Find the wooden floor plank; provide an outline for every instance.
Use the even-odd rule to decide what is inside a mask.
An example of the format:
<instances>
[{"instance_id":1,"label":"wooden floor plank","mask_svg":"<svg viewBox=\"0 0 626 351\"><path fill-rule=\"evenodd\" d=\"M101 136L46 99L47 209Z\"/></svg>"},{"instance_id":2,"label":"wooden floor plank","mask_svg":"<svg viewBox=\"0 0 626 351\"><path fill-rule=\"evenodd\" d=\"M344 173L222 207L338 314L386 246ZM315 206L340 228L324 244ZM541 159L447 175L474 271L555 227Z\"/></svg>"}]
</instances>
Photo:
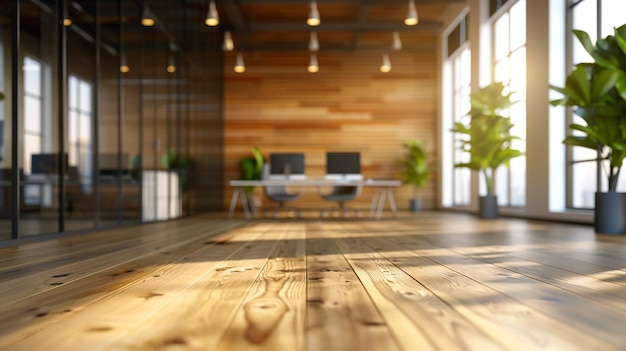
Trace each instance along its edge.
<instances>
[{"instance_id":1,"label":"wooden floor plank","mask_svg":"<svg viewBox=\"0 0 626 351\"><path fill-rule=\"evenodd\" d=\"M61 261L69 263L63 265L51 264L51 267L40 268L31 273L25 273L20 271L20 275L14 279L8 279L0 281L0 305L7 303L14 303L20 299L24 299L65 284L69 284L73 281L87 277L115 267L111 262L121 266L145 256L155 255L161 252L167 252L173 248L184 244L198 241L198 232L202 227L201 223L194 226L186 226L177 230L169 230L167 236L161 237L157 240L153 239L144 241L138 240L135 244L101 252L99 255L83 255L81 259L73 255ZM204 233L210 235L233 227L233 223L221 225L217 224L212 230Z\"/></svg>"},{"instance_id":2,"label":"wooden floor plank","mask_svg":"<svg viewBox=\"0 0 626 351\"><path fill-rule=\"evenodd\" d=\"M505 349L466 320L447 304L441 300L426 287L412 278L369 246L363 243L363 239L345 238L339 240L339 246L377 306L381 306L381 312L405 350L500 350Z\"/></svg>"},{"instance_id":3,"label":"wooden floor plank","mask_svg":"<svg viewBox=\"0 0 626 351\"><path fill-rule=\"evenodd\" d=\"M198 226L197 222L190 221L176 224L167 222L162 222L117 229L107 230L86 235L79 235L64 237L58 239L32 243L19 246L0 249L0 280L6 279L4 275L6 271L19 272L26 274L32 271L36 271L40 268L51 268L57 264L62 264L85 257L95 256L104 253L131 246L138 242L144 242L152 240L158 240L167 235L172 230L183 230L187 227ZM92 244L94 240L98 242L98 246Z\"/></svg>"},{"instance_id":4,"label":"wooden floor plank","mask_svg":"<svg viewBox=\"0 0 626 351\"><path fill-rule=\"evenodd\" d=\"M213 232L208 230L194 241L174 244L170 247L164 247L162 251L154 255L146 255L120 265L111 261L111 267L91 276L86 276L70 283L58 286L54 289L41 294L34 295L29 298L17 300L15 303L6 305L1 308L3 318L0 321L0 349L5 349L14 344L46 329L49 325L61 323L76 314L84 311L88 311L102 300L125 293L162 279L169 276L169 272L189 255L200 250L208 250L218 258L231 253L247 243L243 241L236 245L223 245L229 242L229 237L212 238ZM140 301L152 296L149 291L142 291L136 295Z\"/></svg>"},{"instance_id":5,"label":"wooden floor plank","mask_svg":"<svg viewBox=\"0 0 626 351\"><path fill-rule=\"evenodd\" d=\"M480 220L468 214L443 212L399 213L398 218L375 221L353 219L225 220L207 216L108 231L0 249L0 285L0 350L24 351L87 350L248 350L297 351L492 350L623 350L626 341L622 331L626 318L626 237L597 235L591 227L514 219Z\"/></svg>"},{"instance_id":6,"label":"wooden floor plank","mask_svg":"<svg viewBox=\"0 0 626 351\"><path fill-rule=\"evenodd\" d=\"M305 258L306 248L306 232L304 223L289 227L285 237L274 250L259 276L253 284L245 300L242 308L237 312L233 321L221 342L218 350L231 351L262 350L272 351L277 350L304 350L304 318L306 306L306 262Z\"/></svg>"},{"instance_id":7,"label":"wooden floor plank","mask_svg":"<svg viewBox=\"0 0 626 351\"><path fill-rule=\"evenodd\" d=\"M456 253L452 250L437 247L425 240L420 242L421 253L437 264L444 265L493 289L525 303L529 307L559 321L565 326L570 326L577 329L577 333L590 333L608 344L607 349L620 349L624 344L624 338L617 330L621 329L620 325L626 321L626 314L608 308L591 300L586 299L553 286L541 283L533 279L506 269L487 264L476 259ZM403 241L402 246L412 244Z\"/></svg>"},{"instance_id":8,"label":"wooden floor plank","mask_svg":"<svg viewBox=\"0 0 626 351\"><path fill-rule=\"evenodd\" d=\"M216 350L239 308L241 308L245 297L258 277L270 254L286 234L287 230L283 227L277 227L269 225L255 243L248 243L239 251L216 265L200 279L188 286L183 287L178 297L159 310L153 312L152 316L125 338L115 345L116 349L165 350L172 347L177 347L198 350Z\"/></svg>"},{"instance_id":9,"label":"wooden floor plank","mask_svg":"<svg viewBox=\"0 0 626 351\"><path fill-rule=\"evenodd\" d=\"M611 349L610 345L594 340L590 340L577 330L552 319L526 305L520 301L512 298L450 268L431 260L428 256L444 256L449 255L448 251L430 247L426 244L406 239L392 239L374 238L367 241L385 257L389 259L402 270L421 283L439 298L472 323L510 350L574 350L580 347L589 350Z\"/></svg>"},{"instance_id":10,"label":"wooden floor plank","mask_svg":"<svg viewBox=\"0 0 626 351\"><path fill-rule=\"evenodd\" d=\"M310 229L307 232L307 307L307 351L343 350L348 351L375 350L399 350L399 346L381 315L351 267L339 250L331 234L326 230L324 226L316 223L309 225Z\"/></svg>"}]
</instances>

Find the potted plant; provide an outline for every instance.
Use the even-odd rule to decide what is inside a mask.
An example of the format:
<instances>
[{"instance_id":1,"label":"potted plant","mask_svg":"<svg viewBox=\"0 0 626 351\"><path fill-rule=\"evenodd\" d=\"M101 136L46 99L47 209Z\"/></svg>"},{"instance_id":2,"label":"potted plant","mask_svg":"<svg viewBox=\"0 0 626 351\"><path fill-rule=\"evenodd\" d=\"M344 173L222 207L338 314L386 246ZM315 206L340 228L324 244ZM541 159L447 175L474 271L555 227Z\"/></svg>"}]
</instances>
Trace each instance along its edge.
<instances>
[{"instance_id":1,"label":"potted plant","mask_svg":"<svg viewBox=\"0 0 626 351\"><path fill-rule=\"evenodd\" d=\"M557 105L573 107L573 112L582 118L582 123L573 123L568 127L580 133L566 137L564 143L568 145L584 147L596 150L598 154L598 168L605 164L608 177L608 192L602 192L599 188L595 195L595 216L594 223L596 232L611 234L626 234L626 194L617 192L617 186L621 168L626 154L626 24L615 29L615 34L597 40L595 46L586 32L578 30L573 31L578 40L592 57L594 62L577 64L566 80L564 88L551 86L552 89L563 94L564 98L551 101L551 105Z\"/></svg>"},{"instance_id":2,"label":"potted plant","mask_svg":"<svg viewBox=\"0 0 626 351\"><path fill-rule=\"evenodd\" d=\"M165 169L177 171L180 177L181 189L184 192L188 190L189 184L189 168L191 167L191 163L190 159L186 155L178 155L175 148L170 148L162 155L161 161Z\"/></svg>"},{"instance_id":3,"label":"potted plant","mask_svg":"<svg viewBox=\"0 0 626 351\"><path fill-rule=\"evenodd\" d=\"M469 117L467 124L456 122L451 131L461 134L460 143L461 150L468 152L470 156L469 162L456 164L455 167L465 167L480 172L485 182L487 194L480 197L479 214L481 218L489 219L498 217L498 206L497 197L494 190L494 174L499 166L508 166L511 159L523 155L521 151L512 148L511 143L516 137L511 135L510 131L513 126L509 118L501 114L514 103L511 99L512 93L504 93L505 87L502 82L494 82L478 90L470 95L471 108L467 116Z\"/></svg>"},{"instance_id":4,"label":"potted plant","mask_svg":"<svg viewBox=\"0 0 626 351\"><path fill-rule=\"evenodd\" d=\"M400 161L400 163L404 169L404 184L410 184L413 188L413 196L410 202L410 207L411 211L419 211L421 208L421 204L418 195L418 191L431 179L431 173L427 163L427 158L428 154L424 146L417 140L411 140L403 145L406 151L404 160Z\"/></svg>"}]
</instances>

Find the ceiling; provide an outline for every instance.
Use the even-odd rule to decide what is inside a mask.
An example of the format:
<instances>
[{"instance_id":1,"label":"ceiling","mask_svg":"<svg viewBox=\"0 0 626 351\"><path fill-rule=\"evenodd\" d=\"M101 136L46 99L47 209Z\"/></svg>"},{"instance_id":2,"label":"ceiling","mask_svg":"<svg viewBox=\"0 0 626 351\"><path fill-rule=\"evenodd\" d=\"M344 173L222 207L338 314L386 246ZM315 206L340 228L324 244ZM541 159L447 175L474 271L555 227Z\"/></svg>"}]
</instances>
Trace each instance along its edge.
<instances>
[{"instance_id":1,"label":"ceiling","mask_svg":"<svg viewBox=\"0 0 626 351\"><path fill-rule=\"evenodd\" d=\"M408 26L403 23L409 9L409 0L316 0L322 24L316 27L309 27L306 23L310 8L310 0L215 0L220 22L217 27L210 27L204 24L210 0L66 0L68 15L74 20L70 30L93 43L96 31L96 19L100 17L102 44L112 52L116 52L122 37L126 52L152 46L161 50L174 47L191 57L211 51L220 50L224 31L231 31L236 51L307 51L312 30L317 34L320 51L389 51L392 47L393 33L397 31L402 43L402 50L432 52L436 47L438 34L442 28L441 18L449 6L462 4L465 0L414 0L420 23L414 26ZM57 4L56 0L21 0L21 25L35 35L42 33L53 22L40 20L44 18L54 18ZM156 23L155 29L147 29L140 24L141 13L147 7L155 15ZM0 17L10 19L11 13L10 0L0 0L4 5L0 11Z\"/></svg>"},{"instance_id":2,"label":"ceiling","mask_svg":"<svg viewBox=\"0 0 626 351\"><path fill-rule=\"evenodd\" d=\"M435 43L436 35L441 28L440 18L450 4L463 2L463 0L415 0L415 5L420 21L416 26L408 26L403 23L409 8L409 0L318 0L317 5L322 23L316 27L310 27L305 23L310 9L310 0L215 0L220 20L219 28L208 27L203 23L209 8L209 0L144 0L143 2L155 13L164 32L187 50L193 50L203 46L202 42L198 43L192 38L201 36L189 34L193 32L230 30L237 51L296 50L307 50L311 32L315 30L319 43L320 50L388 50L392 44L392 33L398 30L404 50L433 50Z\"/></svg>"}]
</instances>

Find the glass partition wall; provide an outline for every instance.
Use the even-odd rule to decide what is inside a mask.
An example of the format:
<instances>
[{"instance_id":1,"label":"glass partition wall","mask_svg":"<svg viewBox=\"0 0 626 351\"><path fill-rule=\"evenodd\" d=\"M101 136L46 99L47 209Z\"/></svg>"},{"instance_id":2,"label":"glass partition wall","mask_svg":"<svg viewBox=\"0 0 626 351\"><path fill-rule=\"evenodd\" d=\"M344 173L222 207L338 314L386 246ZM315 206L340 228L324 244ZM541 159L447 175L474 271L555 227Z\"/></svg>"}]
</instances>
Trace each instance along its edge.
<instances>
[{"instance_id":1,"label":"glass partition wall","mask_svg":"<svg viewBox=\"0 0 626 351\"><path fill-rule=\"evenodd\" d=\"M87 231L94 229L176 218L212 208L194 205L189 193L195 188L192 163L200 169L221 161L202 157L221 151L221 137L212 142L194 139L190 132L194 120L221 122L221 106L196 115L192 103L207 105L205 101L219 101L221 94L221 56L219 30L198 26L198 37L207 38L198 57L212 57L214 64L193 72L198 78L208 74L217 78L201 85L191 84L192 68L188 54L199 48L181 46L164 25L145 27L139 23L146 3L115 0L0 0L0 65L2 69L0 109L0 240L13 239L53 233ZM221 185L221 177L212 172L213 183ZM200 189L197 196L201 198L206 190Z\"/></svg>"}]
</instances>

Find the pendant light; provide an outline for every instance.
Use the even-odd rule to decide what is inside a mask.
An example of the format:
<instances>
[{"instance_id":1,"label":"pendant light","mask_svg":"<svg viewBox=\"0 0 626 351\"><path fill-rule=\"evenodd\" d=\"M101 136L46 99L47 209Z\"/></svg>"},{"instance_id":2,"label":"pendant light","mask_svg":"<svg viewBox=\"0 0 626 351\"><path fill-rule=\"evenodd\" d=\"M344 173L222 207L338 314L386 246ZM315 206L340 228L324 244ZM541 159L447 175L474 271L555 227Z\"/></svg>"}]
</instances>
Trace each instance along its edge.
<instances>
[{"instance_id":1,"label":"pendant light","mask_svg":"<svg viewBox=\"0 0 626 351\"><path fill-rule=\"evenodd\" d=\"M319 43L317 37L316 32L311 32L310 37L309 45L308 47L309 51L310 51L314 52L319 50Z\"/></svg>"},{"instance_id":2,"label":"pendant light","mask_svg":"<svg viewBox=\"0 0 626 351\"><path fill-rule=\"evenodd\" d=\"M246 69L244 61L242 56L241 53L238 53L236 58L236 62L234 67L234 71L237 73L241 73L245 72Z\"/></svg>"},{"instance_id":3,"label":"pendant light","mask_svg":"<svg viewBox=\"0 0 626 351\"><path fill-rule=\"evenodd\" d=\"M174 54L171 50L168 57L168 64L166 68L167 72L170 73L174 73L176 72L176 68Z\"/></svg>"},{"instance_id":4,"label":"pendant light","mask_svg":"<svg viewBox=\"0 0 626 351\"><path fill-rule=\"evenodd\" d=\"M205 21L206 26L217 26L219 23L219 15L216 8L215 2L212 0L209 3L209 7Z\"/></svg>"},{"instance_id":5,"label":"pendant light","mask_svg":"<svg viewBox=\"0 0 626 351\"><path fill-rule=\"evenodd\" d=\"M380 67L380 71L384 73L390 72L391 70L391 65L390 61L389 56L388 54L384 54L383 57L382 65Z\"/></svg>"},{"instance_id":6,"label":"pendant light","mask_svg":"<svg viewBox=\"0 0 626 351\"><path fill-rule=\"evenodd\" d=\"M402 43L400 39L399 33L397 31L393 31L393 36L392 49L397 51L402 49Z\"/></svg>"},{"instance_id":7,"label":"pendant light","mask_svg":"<svg viewBox=\"0 0 626 351\"><path fill-rule=\"evenodd\" d=\"M62 24L67 27L71 26L73 22L69 16L67 7L67 3L66 1L63 11L64 13L62 21Z\"/></svg>"},{"instance_id":8,"label":"pendant light","mask_svg":"<svg viewBox=\"0 0 626 351\"><path fill-rule=\"evenodd\" d=\"M223 50L226 51L232 51L234 48L234 43L232 39L231 32L229 31L225 31L224 35Z\"/></svg>"},{"instance_id":9,"label":"pendant light","mask_svg":"<svg viewBox=\"0 0 626 351\"><path fill-rule=\"evenodd\" d=\"M406 19L405 18L404 22L406 25L411 26L418 24L419 21L417 12L415 6L414 0L409 0L409 7Z\"/></svg>"},{"instance_id":10,"label":"pendant light","mask_svg":"<svg viewBox=\"0 0 626 351\"><path fill-rule=\"evenodd\" d=\"M317 5L315 0L314 0L310 2L310 9L309 16L307 20L307 24L310 26L318 26L320 23L320 16L319 12L317 8Z\"/></svg>"},{"instance_id":11,"label":"pendant light","mask_svg":"<svg viewBox=\"0 0 626 351\"><path fill-rule=\"evenodd\" d=\"M150 27L155 25L155 21L151 12L147 6L145 6L142 13L141 23L143 26Z\"/></svg>"},{"instance_id":12,"label":"pendant light","mask_svg":"<svg viewBox=\"0 0 626 351\"><path fill-rule=\"evenodd\" d=\"M123 73L128 73L130 70L130 68L127 62L126 56L124 53L121 57L120 68L120 72Z\"/></svg>"},{"instance_id":13,"label":"pendant light","mask_svg":"<svg viewBox=\"0 0 626 351\"><path fill-rule=\"evenodd\" d=\"M319 67L317 59L315 53L311 53L310 56L310 60L309 64L307 68L308 72L312 73L316 73L319 71Z\"/></svg>"}]
</instances>

